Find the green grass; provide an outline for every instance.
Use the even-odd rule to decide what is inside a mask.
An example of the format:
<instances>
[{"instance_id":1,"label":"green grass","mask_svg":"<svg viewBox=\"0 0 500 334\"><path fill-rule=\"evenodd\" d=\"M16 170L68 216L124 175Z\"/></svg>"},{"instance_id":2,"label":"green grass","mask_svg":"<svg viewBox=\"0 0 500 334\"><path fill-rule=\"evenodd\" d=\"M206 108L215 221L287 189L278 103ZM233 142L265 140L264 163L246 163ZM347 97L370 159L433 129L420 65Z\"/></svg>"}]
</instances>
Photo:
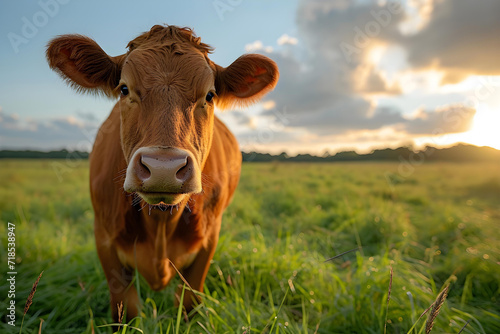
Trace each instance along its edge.
<instances>
[{"instance_id":1,"label":"green grass","mask_svg":"<svg viewBox=\"0 0 500 334\"><path fill-rule=\"evenodd\" d=\"M470 320L463 333L500 333L500 167L493 164L462 164L440 163L417 166L411 175L401 174L397 163L278 164L244 164L240 184L232 204L225 213L219 244L206 281L203 304L197 308L189 321L185 321L173 304L174 287L181 282L178 278L163 292L152 292L141 278L142 318L133 320L122 332L131 333L159 333L383 333L387 317L387 333L407 333L423 311L431 305L442 288L450 283L449 295L436 320L432 333L457 333ZM24 320L23 333L36 333L43 318L42 333L110 333L110 316L107 285L95 251L93 235L93 214L89 198L87 161L65 168L61 181L54 169L53 161L0 160L0 271L3 275L8 271L6 246L7 222L15 223L17 248L17 280L16 284L17 328L5 324L8 286L3 278L0 287L0 333L18 333L26 299L36 278L44 270L30 309ZM359 250L325 263L325 259L358 246ZM386 312L391 265L394 271L390 301ZM425 315L411 332L420 334L426 320Z\"/></svg>"}]
</instances>

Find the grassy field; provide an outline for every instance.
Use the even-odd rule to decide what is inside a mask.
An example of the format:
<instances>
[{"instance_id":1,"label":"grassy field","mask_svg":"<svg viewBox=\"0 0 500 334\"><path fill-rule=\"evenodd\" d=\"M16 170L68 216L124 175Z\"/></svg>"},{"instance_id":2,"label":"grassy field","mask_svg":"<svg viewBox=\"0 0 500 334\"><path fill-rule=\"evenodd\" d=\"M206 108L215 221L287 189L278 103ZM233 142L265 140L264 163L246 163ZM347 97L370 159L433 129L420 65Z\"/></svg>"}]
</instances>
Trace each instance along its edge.
<instances>
[{"instance_id":1,"label":"grassy field","mask_svg":"<svg viewBox=\"0 0 500 334\"><path fill-rule=\"evenodd\" d=\"M195 310L195 314L187 323L172 303L177 279L163 292L152 292L140 278L140 293L143 304L142 317L129 323L144 333L382 333L387 322L387 333L424 333L427 314L417 321L421 313L432 304L441 290L449 283L449 294L436 319L432 333L457 333L469 321L462 333L500 333L500 166L491 164L425 164L409 169L396 163L278 164L244 164L240 185L233 202L225 214L219 245L206 281L204 303ZM24 320L23 333L38 333L43 318L41 333L111 333L111 328L102 326L111 323L106 282L95 251L93 235L93 214L89 198L87 161L69 165L64 161L42 161L0 160L0 167L0 269L2 280L0 287L0 333L18 333L26 299L38 275L44 271L31 306ZM7 262L7 222L15 223L17 249L16 284L17 319L15 328L7 324L5 316L8 305ZM323 261L355 247L359 249L328 262ZM393 271L390 299L387 303L392 267ZM129 326L126 333L140 333Z\"/></svg>"}]
</instances>

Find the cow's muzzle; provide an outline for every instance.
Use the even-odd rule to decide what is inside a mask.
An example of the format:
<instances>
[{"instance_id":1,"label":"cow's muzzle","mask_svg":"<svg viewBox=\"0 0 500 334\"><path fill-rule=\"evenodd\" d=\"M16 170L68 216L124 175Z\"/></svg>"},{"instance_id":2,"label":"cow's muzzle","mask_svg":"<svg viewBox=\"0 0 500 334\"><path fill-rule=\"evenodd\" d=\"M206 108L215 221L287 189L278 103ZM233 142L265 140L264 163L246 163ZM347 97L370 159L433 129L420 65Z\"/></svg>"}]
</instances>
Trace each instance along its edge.
<instances>
[{"instance_id":1,"label":"cow's muzzle","mask_svg":"<svg viewBox=\"0 0 500 334\"><path fill-rule=\"evenodd\" d=\"M201 192L201 173L197 162L192 154L188 151L182 149L170 147L142 147L134 153L128 164L124 186L124 190L130 193L138 193L148 204L158 204L177 205L188 194L197 193Z\"/></svg>"}]
</instances>

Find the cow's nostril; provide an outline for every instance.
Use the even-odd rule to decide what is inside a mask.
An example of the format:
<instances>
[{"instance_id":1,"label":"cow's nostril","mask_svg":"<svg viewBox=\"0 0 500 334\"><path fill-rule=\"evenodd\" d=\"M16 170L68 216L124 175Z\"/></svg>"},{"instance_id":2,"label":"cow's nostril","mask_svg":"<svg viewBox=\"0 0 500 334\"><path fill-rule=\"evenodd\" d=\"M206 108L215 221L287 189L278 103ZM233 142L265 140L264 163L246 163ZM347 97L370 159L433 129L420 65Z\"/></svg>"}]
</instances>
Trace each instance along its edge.
<instances>
[{"instance_id":1,"label":"cow's nostril","mask_svg":"<svg viewBox=\"0 0 500 334\"><path fill-rule=\"evenodd\" d=\"M176 178L180 181L185 181L189 176L191 168L190 157L186 157L185 162L177 171L176 174Z\"/></svg>"},{"instance_id":2,"label":"cow's nostril","mask_svg":"<svg viewBox=\"0 0 500 334\"><path fill-rule=\"evenodd\" d=\"M148 179L151 177L151 172L149 168L145 163L143 160L143 157L139 158L136 165L136 174L139 179L143 181L147 180Z\"/></svg>"}]
</instances>

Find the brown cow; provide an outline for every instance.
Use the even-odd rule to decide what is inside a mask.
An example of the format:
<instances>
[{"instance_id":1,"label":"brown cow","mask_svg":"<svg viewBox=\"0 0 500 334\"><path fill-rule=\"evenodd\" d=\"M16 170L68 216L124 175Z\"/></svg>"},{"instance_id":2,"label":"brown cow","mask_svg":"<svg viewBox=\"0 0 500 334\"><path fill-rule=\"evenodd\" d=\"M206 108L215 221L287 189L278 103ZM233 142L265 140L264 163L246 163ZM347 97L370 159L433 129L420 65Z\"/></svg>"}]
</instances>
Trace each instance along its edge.
<instances>
[{"instance_id":1,"label":"brown cow","mask_svg":"<svg viewBox=\"0 0 500 334\"><path fill-rule=\"evenodd\" d=\"M112 316L117 321L117 304L123 301L127 310L127 320L138 315L139 301L135 287L131 283L134 269L138 270L153 290L162 290L179 270L192 288L201 292L218 240L223 211L229 204L239 180L241 164L241 156L236 139L226 127L214 114L214 104L221 108L247 105L258 100L276 85L279 74L275 63L264 55L244 54L225 69L207 58L211 48L199 40L190 29L157 25L129 43L127 53L111 58L90 38L79 35L63 35L52 40L48 45L47 56L50 67L56 71L73 87L82 92L95 92L119 99L108 118L100 128L90 158L90 178L91 198L95 213L95 235L98 254L110 288ZM187 310L191 309L196 301L195 295L188 291L183 302Z\"/></svg>"}]
</instances>

